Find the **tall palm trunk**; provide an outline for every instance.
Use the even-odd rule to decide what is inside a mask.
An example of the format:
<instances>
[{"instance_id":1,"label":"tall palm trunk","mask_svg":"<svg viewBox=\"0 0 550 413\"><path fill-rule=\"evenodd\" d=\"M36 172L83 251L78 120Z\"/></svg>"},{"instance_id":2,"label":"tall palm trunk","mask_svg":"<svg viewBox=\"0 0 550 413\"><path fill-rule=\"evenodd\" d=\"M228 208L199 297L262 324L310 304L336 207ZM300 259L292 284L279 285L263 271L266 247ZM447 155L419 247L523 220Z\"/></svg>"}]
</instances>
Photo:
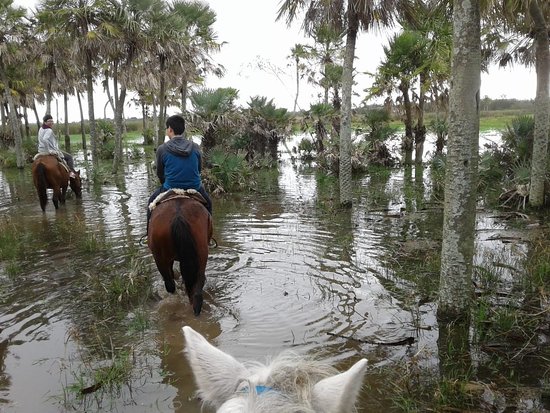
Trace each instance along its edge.
<instances>
[{"instance_id":1,"label":"tall palm trunk","mask_svg":"<svg viewBox=\"0 0 550 413\"><path fill-rule=\"evenodd\" d=\"M7 76L5 70L4 64L0 61L0 77L4 86L4 99L8 104L9 108L9 112L8 116L11 124L15 142L16 156L16 163L17 167L21 169L24 168L24 160L22 148L22 139L20 127L20 122L18 121L16 109L14 101L11 95L9 85L9 81Z\"/></svg>"},{"instance_id":2,"label":"tall palm trunk","mask_svg":"<svg viewBox=\"0 0 550 413\"><path fill-rule=\"evenodd\" d=\"M181 93L181 113L185 115L187 104L188 88L188 84L187 79L182 80Z\"/></svg>"},{"instance_id":3,"label":"tall palm trunk","mask_svg":"<svg viewBox=\"0 0 550 413\"><path fill-rule=\"evenodd\" d=\"M23 107L23 114L24 124L25 136L27 139L30 138L30 128L28 120L28 116L27 105L26 105L24 106Z\"/></svg>"},{"instance_id":4,"label":"tall palm trunk","mask_svg":"<svg viewBox=\"0 0 550 413\"><path fill-rule=\"evenodd\" d=\"M481 59L480 38L480 11L479 0L454 0L453 13L453 47L451 69L450 115L447 163L445 178L444 213L438 315L439 320L454 319L468 319L470 305L473 299L472 272L475 232L477 171L479 150L479 104Z\"/></svg>"},{"instance_id":5,"label":"tall palm trunk","mask_svg":"<svg viewBox=\"0 0 550 413\"><path fill-rule=\"evenodd\" d=\"M118 73L118 65L116 60L113 65L113 80L114 100L114 104L113 108L115 124L115 147L113 161L113 172L116 174L123 161L123 151L122 147L123 133L123 116L126 93L126 86L123 84L120 88L120 92L119 94Z\"/></svg>"},{"instance_id":6,"label":"tall palm trunk","mask_svg":"<svg viewBox=\"0 0 550 413\"><path fill-rule=\"evenodd\" d=\"M550 127L550 57L548 32L547 25L537 0L531 0L529 6L530 13L535 24L536 71L537 77L537 88L535 102L535 108L534 119L535 123L534 130L533 150L531 172L531 181L529 197L529 203L534 207L539 207L543 205L544 201L544 187L548 154L548 138Z\"/></svg>"},{"instance_id":7,"label":"tall palm trunk","mask_svg":"<svg viewBox=\"0 0 550 413\"><path fill-rule=\"evenodd\" d=\"M82 103L80 95L80 92L77 91L76 93L79 107L80 115L81 130L82 142L82 146L84 155L84 159L87 160L87 145L85 131L84 117Z\"/></svg>"},{"instance_id":8,"label":"tall palm trunk","mask_svg":"<svg viewBox=\"0 0 550 413\"><path fill-rule=\"evenodd\" d=\"M294 101L293 112L296 112L298 101L299 94L300 90L300 75L299 58L297 55L295 59L296 67L296 92Z\"/></svg>"},{"instance_id":9,"label":"tall palm trunk","mask_svg":"<svg viewBox=\"0 0 550 413\"><path fill-rule=\"evenodd\" d=\"M65 145L65 149L66 151L70 151L70 138L68 118L68 95L67 91L64 91L63 95L64 101L64 119Z\"/></svg>"},{"instance_id":10,"label":"tall palm trunk","mask_svg":"<svg viewBox=\"0 0 550 413\"><path fill-rule=\"evenodd\" d=\"M414 144L413 130L412 107L411 101L409 95L409 84L406 82L402 82L399 88L402 92L405 111L405 134L403 137L403 141L402 146L404 153L404 165L412 165L413 142Z\"/></svg>"},{"instance_id":11,"label":"tall palm trunk","mask_svg":"<svg viewBox=\"0 0 550 413\"><path fill-rule=\"evenodd\" d=\"M351 156L351 130L352 104L351 100L352 96L353 67L356 41L359 23L357 13L350 0L348 3L348 24L346 38L345 54L344 58L342 78L342 104L340 130L340 149L339 172L340 194L340 205L347 207L352 207L352 179Z\"/></svg>"},{"instance_id":12,"label":"tall palm trunk","mask_svg":"<svg viewBox=\"0 0 550 413\"><path fill-rule=\"evenodd\" d=\"M32 105L32 109L34 113L36 121L37 128L39 129L41 125L40 119L36 106L36 102L34 97L33 95Z\"/></svg>"},{"instance_id":13,"label":"tall palm trunk","mask_svg":"<svg viewBox=\"0 0 550 413\"><path fill-rule=\"evenodd\" d=\"M159 125L158 118L159 118L157 112L157 104L155 95L153 93L152 101L153 111L152 128L153 130L156 126L157 128L157 139L155 139L155 148L156 148L165 141L163 137L162 142L159 143L158 132L158 123Z\"/></svg>"},{"instance_id":14,"label":"tall palm trunk","mask_svg":"<svg viewBox=\"0 0 550 413\"><path fill-rule=\"evenodd\" d=\"M123 110L126 94L126 88L124 85L121 89L119 97L116 99L115 112L115 149L113 165L113 169L114 173L117 173L119 166L122 166L123 160L122 140L123 134Z\"/></svg>"},{"instance_id":15,"label":"tall palm trunk","mask_svg":"<svg viewBox=\"0 0 550 413\"><path fill-rule=\"evenodd\" d=\"M166 62L164 57L160 57L160 75L159 106L159 114L157 128L157 146L161 145L164 141L165 137L165 129L164 124L165 120L166 90L165 67Z\"/></svg>"},{"instance_id":16,"label":"tall palm trunk","mask_svg":"<svg viewBox=\"0 0 550 413\"><path fill-rule=\"evenodd\" d=\"M422 164L423 160L424 145L426 136L426 127L424 123L425 92L426 82L426 74L421 72L420 76L420 88L418 102L418 111L417 124L415 130L415 164L418 165Z\"/></svg>"},{"instance_id":17,"label":"tall palm trunk","mask_svg":"<svg viewBox=\"0 0 550 413\"><path fill-rule=\"evenodd\" d=\"M51 108L52 94L51 81L49 81L46 88L46 112L47 114L51 114Z\"/></svg>"},{"instance_id":18,"label":"tall palm trunk","mask_svg":"<svg viewBox=\"0 0 550 413\"><path fill-rule=\"evenodd\" d=\"M94 108L93 87L92 58L90 52L87 52L86 59L86 82L87 86L88 108L89 121L90 133L90 137L92 149L92 162L95 168L99 165L98 148L95 119Z\"/></svg>"}]
</instances>

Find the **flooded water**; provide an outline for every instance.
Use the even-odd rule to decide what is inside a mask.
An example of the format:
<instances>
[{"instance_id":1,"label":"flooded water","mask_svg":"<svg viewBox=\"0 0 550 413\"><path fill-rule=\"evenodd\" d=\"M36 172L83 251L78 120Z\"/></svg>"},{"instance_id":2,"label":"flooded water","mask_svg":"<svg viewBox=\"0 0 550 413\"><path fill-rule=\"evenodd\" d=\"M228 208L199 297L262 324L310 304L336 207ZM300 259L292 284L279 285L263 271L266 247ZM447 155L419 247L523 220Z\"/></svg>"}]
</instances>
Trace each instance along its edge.
<instances>
[{"instance_id":1,"label":"flooded water","mask_svg":"<svg viewBox=\"0 0 550 413\"><path fill-rule=\"evenodd\" d=\"M382 368L395 361L413 357L419 353L433 354L426 363L437 369L437 328L433 290L428 286L437 284L437 271L429 268L429 251L439 249L441 234L441 195L431 188L429 172L397 170L357 179L352 210L339 210L336 181L316 176L314 170L286 159L279 166L279 171L262 192L214 198L214 235L220 245L209 253L204 311L196 318L180 288L176 295L167 295L147 247L138 243L145 230L145 203L158 183L150 165L152 155L137 148L129 152L123 179L93 184L86 180L82 200L71 198L56 212L50 200L45 214L41 211L28 169L0 171L0 220L17 228L24 241L24 257L0 263L0 412L114 411L119 412L200 412L200 404L193 398L194 382L183 354L182 326L189 325L239 360L263 360L288 348L301 353L320 353L342 370L364 356L369 360L369 372L359 406L359 412L391 410L384 393L391 385L383 379ZM133 271L130 262L138 266L138 271L149 275L155 287L154 299L128 305L124 316L114 316L90 286ZM521 243L507 244L491 240L491 235L508 227L490 214L479 213L477 261L490 254L501 262L513 264L526 253ZM92 385L88 373L113 359L124 348L132 365L131 374L122 386L78 396L73 390L77 384ZM418 284L406 270L407 259L426 258L426 286ZM410 337L415 338L412 345L385 346L375 343L394 343ZM147 320L147 328L136 331L130 327L139 318ZM81 159L82 175L88 174Z\"/></svg>"}]
</instances>

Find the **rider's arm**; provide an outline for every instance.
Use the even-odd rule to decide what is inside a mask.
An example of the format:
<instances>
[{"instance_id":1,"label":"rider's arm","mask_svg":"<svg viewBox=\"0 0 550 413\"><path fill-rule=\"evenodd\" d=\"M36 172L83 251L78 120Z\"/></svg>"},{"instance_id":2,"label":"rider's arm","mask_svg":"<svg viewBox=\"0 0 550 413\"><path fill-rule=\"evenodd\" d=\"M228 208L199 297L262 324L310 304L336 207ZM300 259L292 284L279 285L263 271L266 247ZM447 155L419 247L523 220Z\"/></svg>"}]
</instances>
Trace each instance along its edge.
<instances>
[{"instance_id":1,"label":"rider's arm","mask_svg":"<svg viewBox=\"0 0 550 413\"><path fill-rule=\"evenodd\" d=\"M47 129L42 137L42 139L44 143L45 148L49 151L59 151L58 143L52 130L51 129Z\"/></svg>"},{"instance_id":2,"label":"rider's arm","mask_svg":"<svg viewBox=\"0 0 550 413\"><path fill-rule=\"evenodd\" d=\"M156 172L161 184L164 184L165 179L164 172L164 166L163 159L162 159L165 152L164 147L163 145L162 145L158 147L156 154Z\"/></svg>"}]
</instances>

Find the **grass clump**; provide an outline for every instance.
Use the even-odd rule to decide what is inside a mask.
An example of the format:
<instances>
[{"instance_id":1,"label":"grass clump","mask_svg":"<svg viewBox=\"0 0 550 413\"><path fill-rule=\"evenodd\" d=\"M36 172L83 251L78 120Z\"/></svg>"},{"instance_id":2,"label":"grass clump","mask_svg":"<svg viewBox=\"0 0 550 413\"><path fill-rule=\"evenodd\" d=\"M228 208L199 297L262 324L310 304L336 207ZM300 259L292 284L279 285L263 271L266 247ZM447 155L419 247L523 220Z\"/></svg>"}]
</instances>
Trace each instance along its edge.
<instances>
[{"instance_id":1,"label":"grass clump","mask_svg":"<svg viewBox=\"0 0 550 413\"><path fill-rule=\"evenodd\" d=\"M86 299L95 304L95 308L96 312L111 312L120 309L128 308L138 303L142 303L152 295L152 286L151 273L141 258L130 257L130 269L111 268L109 267L100 268L97 272L90 272L86 274Z\"/></svg>"},{"instance_id":2,"label":"grass clump","mask_svg":"<svg viewBox=\"0 0 550 413\"><path fill-rule=\"evenodd\" d=\"M18 227L9 221L2 221L0 224L0 261L12 261L22 256L25 243L25 239L24 235Z\"/></svg>"}]
</instances>

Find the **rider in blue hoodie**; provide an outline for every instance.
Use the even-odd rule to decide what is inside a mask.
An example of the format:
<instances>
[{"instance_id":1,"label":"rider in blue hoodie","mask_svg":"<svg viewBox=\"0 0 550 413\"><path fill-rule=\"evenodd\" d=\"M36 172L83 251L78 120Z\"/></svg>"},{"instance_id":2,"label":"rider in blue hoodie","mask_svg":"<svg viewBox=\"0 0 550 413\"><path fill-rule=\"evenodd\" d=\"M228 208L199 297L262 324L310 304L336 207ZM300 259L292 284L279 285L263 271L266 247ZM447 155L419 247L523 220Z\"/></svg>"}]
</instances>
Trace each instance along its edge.
<instances>
[{"instance_id":1,"label":"rider in blue hoodie","mask_svg":"<svg viewBox=\"0 0 550 413\"><path fill-rule=\"evenodd\" d=\"M156 155L156 167L157 175L162 185L152 194L149 200L148 205L161 193L171 189L195 189L203 196L207 203L206 207L210 214L212 214L212 202L202 183L200 174L202 165L202 156L200 150L199 145L194 142L183 137L185 129L185 121L183 117L179 115L173 115L166 119L166 133L170 140L162 144L157 148ZM151 213L147 207L147 230Z\"/></svg>"}]
</instances>

